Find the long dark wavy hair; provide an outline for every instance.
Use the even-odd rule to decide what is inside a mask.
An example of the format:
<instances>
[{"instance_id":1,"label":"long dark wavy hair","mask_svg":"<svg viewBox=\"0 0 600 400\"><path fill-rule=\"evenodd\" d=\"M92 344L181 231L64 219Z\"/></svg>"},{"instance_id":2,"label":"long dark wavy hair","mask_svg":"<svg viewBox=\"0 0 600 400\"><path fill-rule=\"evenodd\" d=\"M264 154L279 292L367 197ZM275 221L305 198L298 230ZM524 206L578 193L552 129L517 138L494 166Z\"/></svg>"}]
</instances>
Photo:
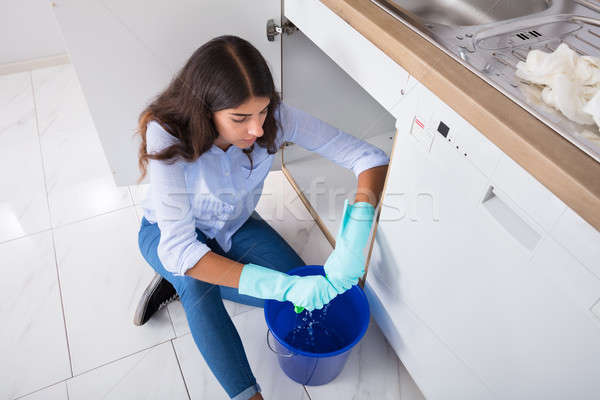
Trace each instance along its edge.
<instances>
[{"instance_id":1,"label":"long dark wavy hair","mask_svg":"<svg viewBox=\"0 0 600 400\"><path fill-rule=\"evenodd\" d=\"M178 158L191 162L195 160L211 147L218 134L212 119L212 113L225 109L237 107L252 97L270 97L267 115L263 125L263 135L254 143L266 149L270 155L278 152L275 143L277 125L273 114L280 102L280 96L276 91L270 70L263 56L251 43L237 36L225 35L212 39L197 49L163 92L158 95L142 112L139 117L137 133L142 139L138 154L138 165L142 176L137 180L138 185L147 174L147 164L149 159L164 160L169 164L176 162ZM154 119L168 132L180 141L154 154L148 154L146 148L146 132L147 124ZM251 153L254 148L254 144L249 148L243 150L253 167Z\"/></svg>"}]
</instances>

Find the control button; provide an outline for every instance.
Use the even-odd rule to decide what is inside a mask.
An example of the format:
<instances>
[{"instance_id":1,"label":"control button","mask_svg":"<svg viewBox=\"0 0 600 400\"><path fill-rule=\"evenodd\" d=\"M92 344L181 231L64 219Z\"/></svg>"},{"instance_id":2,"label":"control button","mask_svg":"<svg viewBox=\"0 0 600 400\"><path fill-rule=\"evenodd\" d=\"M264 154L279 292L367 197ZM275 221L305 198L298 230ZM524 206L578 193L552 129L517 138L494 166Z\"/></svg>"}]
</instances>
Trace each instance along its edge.
<instances>
[{"instance_id":1,"label":"control button","mask_svg":"<svg viewBox=\"0 0 600 400\"><path fill-rule=\"evenodd\" d=\"M440 122L437 129L437 130L442 136L447 137L449 131L449 127L441 121Z\"/></svg>"}]
</instances>

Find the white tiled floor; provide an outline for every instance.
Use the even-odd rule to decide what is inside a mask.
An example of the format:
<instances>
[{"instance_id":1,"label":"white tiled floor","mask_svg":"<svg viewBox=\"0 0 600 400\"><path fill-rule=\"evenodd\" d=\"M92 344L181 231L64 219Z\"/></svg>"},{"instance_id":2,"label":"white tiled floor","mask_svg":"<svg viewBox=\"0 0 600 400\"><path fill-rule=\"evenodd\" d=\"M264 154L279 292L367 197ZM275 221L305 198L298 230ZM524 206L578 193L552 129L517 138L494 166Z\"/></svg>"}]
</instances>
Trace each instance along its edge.
<instances>
[{"instance_id":1,"label":"white tiled floor","mask_svg":"<svg viewBox=\"0 0 600 400\"><path fill-rule=\"evenodd\" d=\"M0 282L0 398L5 399L174 399L228 398L193 343L180 302L174 302L161 311L142 327L133 326L132 319L137 300L154 273L137 250L137 234L142 211L139 206L147 186L115 187L72 65L64 65L0 77L0 250L3 278ZM342 374L328 385L304 388L286 377L265 342L266 328L262 309L225 301L228 310L240 332L251 365L266 398L315 399L341 398L422 400L420 392L373 321L363 339L353 350ZM272 171L265 183L264 195L256 209L296 250L308 264L322 264L332 249L281 173Z\"/></svg>"}]
</instances>

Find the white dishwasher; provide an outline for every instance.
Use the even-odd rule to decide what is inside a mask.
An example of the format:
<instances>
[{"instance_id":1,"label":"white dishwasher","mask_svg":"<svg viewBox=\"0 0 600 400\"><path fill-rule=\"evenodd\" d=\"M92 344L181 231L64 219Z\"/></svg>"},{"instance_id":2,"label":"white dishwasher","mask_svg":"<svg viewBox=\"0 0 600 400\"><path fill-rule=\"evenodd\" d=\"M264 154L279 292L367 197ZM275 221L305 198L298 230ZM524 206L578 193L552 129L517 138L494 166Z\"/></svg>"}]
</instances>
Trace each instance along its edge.
<instances>
[{"instance_id":1,"label":"white dishwasher","mask_svg":"<svg viewBox=\"0 0 600 400\"><path fill-rule=\"evenodd\" d=\"M542 226L529 217L491 178L503 153L486 145L480 134L453 113L442 107L422 106L409 118L400 119L392 156L391 167L368 271L366 288L374 317L427 399L600 399L600 322L590 312L559 290L532 262L549 239Z\"/></svg>"}]
</instances>

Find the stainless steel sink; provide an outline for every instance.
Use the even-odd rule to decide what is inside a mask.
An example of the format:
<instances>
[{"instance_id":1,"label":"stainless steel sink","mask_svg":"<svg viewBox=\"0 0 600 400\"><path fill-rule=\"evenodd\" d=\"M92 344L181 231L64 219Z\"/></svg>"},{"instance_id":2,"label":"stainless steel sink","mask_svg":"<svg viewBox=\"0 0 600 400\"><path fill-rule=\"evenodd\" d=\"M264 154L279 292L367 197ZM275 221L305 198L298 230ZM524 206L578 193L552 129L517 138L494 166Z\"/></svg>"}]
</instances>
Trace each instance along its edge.
<instances>
[{"instance_id":1,"label":"stainless steel sink","mask_svg":"<svg viewBox=\"0 0 600 400\"><path fill-rule=\"evenodd\" d=\"M398 8L400 7L427 22L463 26L481 25L528 15L546 10L550 7L550 0L433 0L429 1L417 0L385 0L381 3L387 3L388 6Z\"/></svg>"},{"instance_id":2,"label":"stainless steel sink","mask_svg":"<svg viewBox=\"0 0 600 400\"><path fill-rule=\"evenodd\" d=\"M558 111L533 101L529 95L534 86L522 81L515 76L517 62L525 60L529 51L535 49L552 52L563 42L581 55L600 57L600 1L589 0L370 0L408 26L493 86L600 163L600 131L596 125L580 125L569 120Z\"/></svg>"}]
</instances>

